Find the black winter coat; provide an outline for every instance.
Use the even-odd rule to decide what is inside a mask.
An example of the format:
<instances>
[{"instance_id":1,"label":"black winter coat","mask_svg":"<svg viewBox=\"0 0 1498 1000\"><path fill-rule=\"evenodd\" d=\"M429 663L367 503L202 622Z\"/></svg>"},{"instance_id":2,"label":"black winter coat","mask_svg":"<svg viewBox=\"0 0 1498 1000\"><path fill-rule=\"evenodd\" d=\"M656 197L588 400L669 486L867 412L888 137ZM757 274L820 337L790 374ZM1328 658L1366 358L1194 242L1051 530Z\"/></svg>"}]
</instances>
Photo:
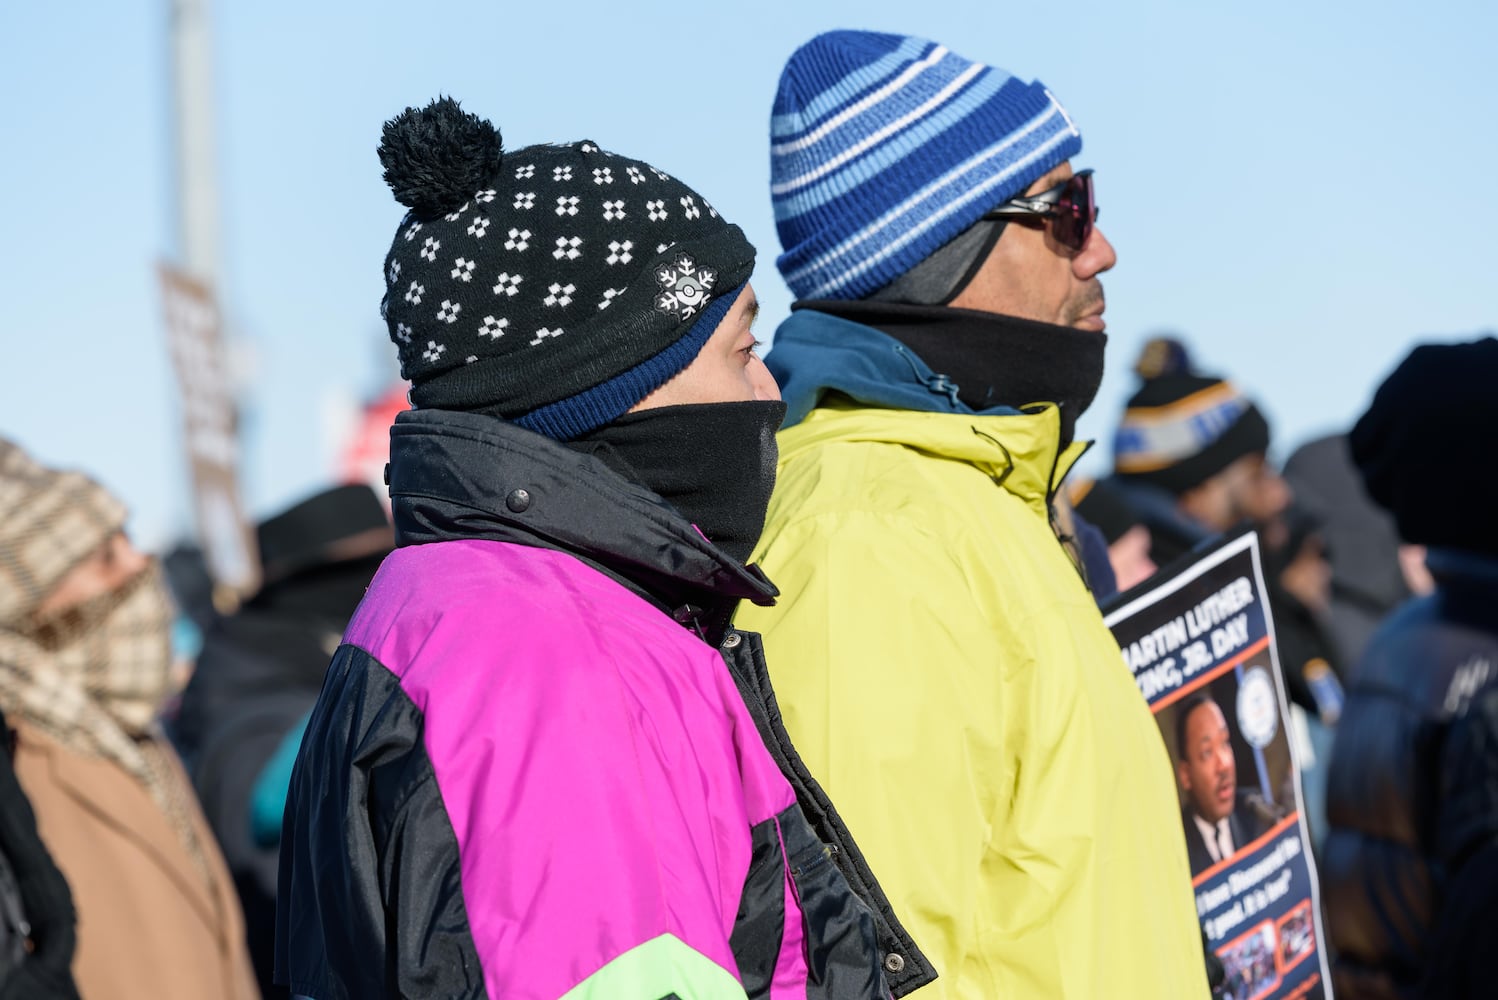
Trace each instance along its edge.
<instances>
[{"instance_id":1,"label":"black winter coat","mask_svg":"<svg viewBox=\"0 0 1498 1000\"><path fill-rule=\"evenodd\" d=\"M1405 604L1374 636L1351 678L1328 775L1329 832L1321 865L1328 932L1337 955L1333 981L1339 997L1400 998L1416 996L1434 944L1432 933L1452 895L1453 873L1498 826L1498 792L1493 781L1469 777L1483 772L1470 747L1493 746L1473 739L1451 740L1453 728L1498 687L1498 560L1433 550L1428 563L1439 584L1435 594Z\"/></svg>"}]
</instances>

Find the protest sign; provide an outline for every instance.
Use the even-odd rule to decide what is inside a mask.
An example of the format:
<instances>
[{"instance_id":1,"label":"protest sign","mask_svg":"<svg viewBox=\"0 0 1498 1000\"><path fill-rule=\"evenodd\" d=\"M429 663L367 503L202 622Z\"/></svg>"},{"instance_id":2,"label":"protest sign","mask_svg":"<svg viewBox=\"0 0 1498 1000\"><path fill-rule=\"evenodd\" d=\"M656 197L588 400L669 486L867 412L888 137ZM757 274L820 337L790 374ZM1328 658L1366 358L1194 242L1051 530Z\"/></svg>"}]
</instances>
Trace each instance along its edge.
<instances>
[{"instance_id":1,"label":"protest sign","mask_svg":"<svg viewBox=\"0 0 1498 1000\"><path fill-rule=\"evenodd\" d=\"M168 339L181 393L184 441L192 479L199 537L215 587L214 603L224 612L259 586L260 570L256 537L241 504L237 468L240 456L239 436L216 299L208 286L168 264L159 267Z\"/></svg>"},{"instance_id":2,"label":"protest sign","mask_svg":"<svg viewBox=\"0 0 1498 1000\"><path fill-rule=\"evenodd\" d=\"M1198 913L1210 944L1227 968L1227 996L1234 1000L1293 1000L1331 996L1320 917L1319 894L1287 724L1289 715L1276 654L1256 535L1247 532L1225 540L1186 565L1172 567L1125 595L1105 615L1134 678L1155 716L1174 767Z\"/></svg>"}]
</instances>

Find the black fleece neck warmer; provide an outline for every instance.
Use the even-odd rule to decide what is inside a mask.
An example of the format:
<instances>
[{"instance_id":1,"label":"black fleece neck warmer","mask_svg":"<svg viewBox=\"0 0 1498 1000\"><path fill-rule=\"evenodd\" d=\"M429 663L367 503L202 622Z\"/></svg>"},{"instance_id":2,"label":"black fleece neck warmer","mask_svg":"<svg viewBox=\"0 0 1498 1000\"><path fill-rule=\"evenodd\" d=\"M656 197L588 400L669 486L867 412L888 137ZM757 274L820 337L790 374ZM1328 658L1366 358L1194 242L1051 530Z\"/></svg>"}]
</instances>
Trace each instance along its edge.
<instances>
[{"instance_id":1,"label":"black fleece neck warmer","mask_svg":"<svg viewBox=\"0 0 1498 1000\"><path fill-rule=\"evenodd\" d=\"M818 301L796 302L795 308L811 308L878 329L904 344L936 372L956 382L958 399L979 413L997 406L1017 408L1040 402L1054 402L1060 407L1062 446L1073 441L1076 421L1092 402L1103 379L1106 334L975 310L941 306L921 306L879 302Z\"/></svg>"},{"instance_id":2,"label":"black fleece neck warmer","mask_svg":"<svg viewBox=\"0 0 1498 1000\"><path fill-rule=\"evenodd\" d=\"M621 474L658 494L713 542L739 562L747 561L760 537L775 479L778 454L775 434L784 419L787 405L778 401L749 401L669 406L628 414L571 442L567 446L600 458Z\"/></svg>"}]
</instances>

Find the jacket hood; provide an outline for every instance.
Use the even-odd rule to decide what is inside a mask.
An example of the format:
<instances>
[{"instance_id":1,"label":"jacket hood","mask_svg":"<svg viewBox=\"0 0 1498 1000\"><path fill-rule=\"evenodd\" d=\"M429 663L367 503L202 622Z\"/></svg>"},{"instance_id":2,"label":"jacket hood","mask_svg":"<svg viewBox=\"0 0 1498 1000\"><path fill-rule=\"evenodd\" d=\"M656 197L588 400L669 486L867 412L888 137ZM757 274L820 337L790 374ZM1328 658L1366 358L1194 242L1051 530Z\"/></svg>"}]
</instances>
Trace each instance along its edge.
<instances>
[{"instance_id":1,"label":"jacket hood","mask_svg":"<svg viewBox=\"0 0 1498 1000\"><path fill-rule=\"evenodd\" d=\"M948 378L933 371L924 361L894 338L865 325L807 308L795 312L779 326L765 362L778 382L788 409L784 427L792 427L805 418L828 392L838 392L866 406L923 412L972 414L976 412L957 398L957 386ZM987 414L1016 414L1015 409L1003 407L982 411Z\"/></svg>"},{"instance_id":2,"label":"jacket hood","mask_svg":"<svg viewBox=\"0 0 1498 1000\"><path fill-rule=\"evenodd\" d=\"M398 547L457 539L496 540L563 551L585 561L686 623L704 611L725 615L740 598L769 606L778 592L756 567L743 565L712 544L659 496L628 480L597 459L490 416L439 410L418 410L399 413L391 431L390 489Z\"/></svg>"}]
</instances>

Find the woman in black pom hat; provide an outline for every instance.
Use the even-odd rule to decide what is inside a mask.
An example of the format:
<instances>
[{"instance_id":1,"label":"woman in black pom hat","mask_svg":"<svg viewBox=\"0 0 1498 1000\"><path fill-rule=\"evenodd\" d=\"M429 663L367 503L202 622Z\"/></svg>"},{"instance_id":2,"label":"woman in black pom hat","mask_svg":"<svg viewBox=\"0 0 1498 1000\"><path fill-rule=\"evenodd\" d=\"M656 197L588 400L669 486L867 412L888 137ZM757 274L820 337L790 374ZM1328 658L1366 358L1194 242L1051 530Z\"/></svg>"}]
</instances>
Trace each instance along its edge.
<instances>
[{"instance_id":1,"label":"woman in black pom hat","mask_svg":"<svg viewBox=\"0 0 1498 1000\"><path fill-rule=\"evenodd\" d=\"M774 434L785 412L776 385L754 351L753 246L696 191L654 167L580 142L505 151L492 125L442 99L387 122L379 152L388 184L408 210L385 257L383 311L416 407L393 425L389 477L398 547L382 566L336 653L301 748L286 807L278 907L277 978L307 997L761 997L786 989L810 997L880 997L908 992L934 975L899 925L831 805L801 764L780 725L757 637L728 626L738 600L772 603L777 590L747 559L760 533L775 471Z\"/></svg>"}]
</instances>

